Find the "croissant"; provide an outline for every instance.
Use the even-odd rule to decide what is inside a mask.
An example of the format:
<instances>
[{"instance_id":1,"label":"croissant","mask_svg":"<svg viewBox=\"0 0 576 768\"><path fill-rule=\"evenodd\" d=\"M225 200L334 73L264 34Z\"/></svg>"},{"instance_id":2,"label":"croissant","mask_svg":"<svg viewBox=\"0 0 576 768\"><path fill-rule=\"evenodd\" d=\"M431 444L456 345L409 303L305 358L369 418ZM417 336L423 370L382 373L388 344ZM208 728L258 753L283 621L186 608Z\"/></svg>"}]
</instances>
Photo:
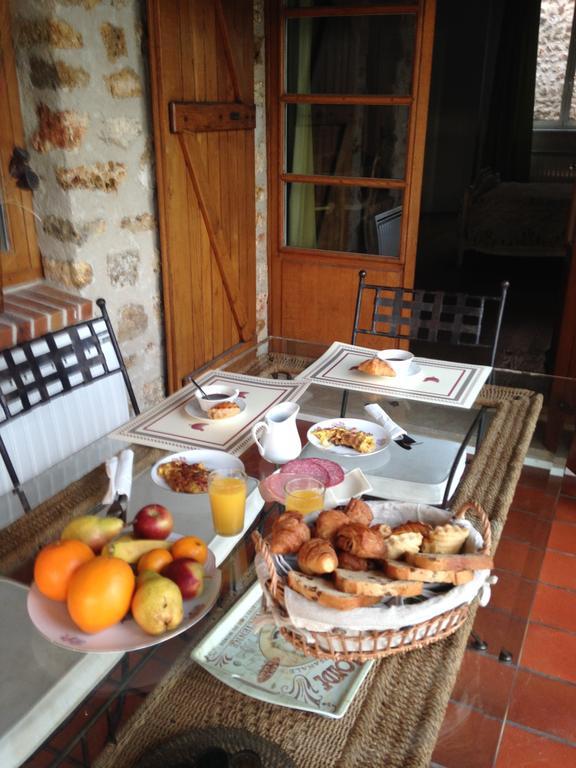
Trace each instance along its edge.
<instances>
[{"instance_id":1,"label":"croissant","mask_svg":"<svg viewBox=\"0 0 576 768\"><path fill-rule=\"evenodd\" d=\"M338 567L344 569L356 571L365 571L369 570L369 562L367 558L362 558L352 554L353 553L342 551L338 551Z\"/></svg>"},{"instance_id":2,"label":"croissant","mask_svg":"<svg viewBox=\"0 0 576 768\"><path fill-rule=\"evenodd\" d=\"M385 540L379 531L373 528L369 528L361 523L349 523L341 528L336 535L336 547L359 557L370 558L384 558L386 550Z\"/></svg>"},{"instance_id":3,"label":"croissant","mask_svg":"<svg viewBox=\"0 0 576 768\"><path fill-rule=\"evenodd\" d=\"M379 376L395 377L396 373L392 367L385 361L377 357L372 358L364 361L357 366L358 370L359 370L370 375Z\"/></svg>"},{"instance_id":4,"label":"croissant","mask_svg":"<svg viewBox=\"0 0 576 768\"><path fill-rule=\"evenodd\" d=\"M337 531L344 525L350 522L348 516L343 512L335 509L327 510L321 512L316 520L315 527L315 533L316 537L332 541Z\"/></svg>"},{"instance_id":5,"label":"croissant","mask_svg":"<svg viewBox=\"0 0 576 768\"><path fill-rule=\"evenodd\" d=\"M313 538L302 545L298 553L298 565L301 571L309 575L319 575L333 572L338 566L338 558L335 551L328 541L318 538Z\"/></svg>"},{"instance_id":6,"label":"croissant","mask_svg":"<svg viewBox=\"0 0 576 768\"><path fill-rule=\"evenodd\" d=\"M270 542L270 549L273 554L289 554L296 553L305 542L311 538L310 530L299 513L288 512L279 516L273 524Z\"/></svg>"},{"instance_id":7,"label":"croissant","mask_svg":"<svg viewBox=\"0 0 576 768\"><path fill-rule=\"evenodd\" d=\"M356 499L352 498L344 509L344 511L350 521L355 522L362 523L365 525L369 525L373 519L373 514L368 504L360 499Z\"/></svg>"}]
</instances>

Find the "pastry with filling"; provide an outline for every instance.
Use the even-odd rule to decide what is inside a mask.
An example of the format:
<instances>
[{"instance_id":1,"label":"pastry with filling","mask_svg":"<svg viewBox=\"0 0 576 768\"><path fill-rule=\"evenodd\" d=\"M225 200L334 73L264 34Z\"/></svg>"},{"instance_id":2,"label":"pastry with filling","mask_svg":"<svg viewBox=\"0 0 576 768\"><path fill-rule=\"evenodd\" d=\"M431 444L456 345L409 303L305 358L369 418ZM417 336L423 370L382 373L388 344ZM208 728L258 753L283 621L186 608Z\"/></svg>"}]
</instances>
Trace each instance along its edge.
<instances>
[{"instance_id":1,"label":"pastry with filling","mask_svg":"<svg viewBox=\"0 0 576 768\"><path fill-rule=\"evenodd\" d=\"M357 366L358 370L369 375L385 377L395 377L396 373L392 367L385 361L378 357L374 357L364 361Z\"/></svg>"},{"instance_id":2,"label":"pastry with filling","mask_svg":"<svg viewBox=\"0 0 576 768\"><path fill-rule=\"evenodd\" d=\"M446 554L454 554L459 553L469 534L469 530L465 527L453 524L444 524L434 528L424 540L422 546L422 551L427 553Z\"/></svg>"},{"instance_id":3,"label":"pastry with filling","mask_svg":"<svg viewBox=\"0 0 576 768\"><path fill-rule=\"evenodd\" d=\"M208 410L208 416L213 420L229 418L238 414L241 410L238 404L232 401L227 401L216 404Z\"/></svg>"}]
</instances>

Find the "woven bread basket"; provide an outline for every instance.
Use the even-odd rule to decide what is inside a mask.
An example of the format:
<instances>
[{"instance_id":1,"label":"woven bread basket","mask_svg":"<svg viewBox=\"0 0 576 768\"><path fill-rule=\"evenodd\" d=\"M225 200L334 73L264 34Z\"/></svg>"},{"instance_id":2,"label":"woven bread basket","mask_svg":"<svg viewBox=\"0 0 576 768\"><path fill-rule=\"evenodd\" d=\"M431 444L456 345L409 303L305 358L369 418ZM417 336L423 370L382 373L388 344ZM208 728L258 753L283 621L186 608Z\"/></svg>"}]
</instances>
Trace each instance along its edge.
<instances>
[{"instance_id":1,"label":"woven bread basket","mask_svg":"<svg viewBox=\"0 0 576 768\"><path fill-rule=\"evenodd\" d=\"M469 604L465 603L441 613L426 621L396 629L378 630L363 630L352 633L348 630L335 628L330 632L320 632L296 627L291 624L285 608L284 597L285 580L278 572L268 542L256 531L252 535L257 554L261 556L265 564L268 577L266 583L267 590L280 614L282 620L277 624L281 635L304 655L325 659L356 661L362 662L404 652L425 646L443 639L455 632L466 620ZM491 532L490 523L483 509L477 502L471 501L462 505L452 518L459 519L467 518L482 536L483 545L478 553L491 554Z\"/></svg>"}]
</instances>

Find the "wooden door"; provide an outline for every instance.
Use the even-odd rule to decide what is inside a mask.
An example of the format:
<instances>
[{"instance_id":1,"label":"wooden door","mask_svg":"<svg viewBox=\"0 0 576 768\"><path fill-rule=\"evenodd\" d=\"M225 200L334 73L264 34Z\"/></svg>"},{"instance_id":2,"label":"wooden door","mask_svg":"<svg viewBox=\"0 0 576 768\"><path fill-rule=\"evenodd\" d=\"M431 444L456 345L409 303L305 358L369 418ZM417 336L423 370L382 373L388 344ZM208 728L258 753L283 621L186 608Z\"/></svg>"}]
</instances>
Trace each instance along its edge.
<instances>
[{"instance_id":1,"label":"wooden door","mask_svg":"<svg viewBox=\"0 0 576 768\"><path fill-rule=\"evenodd\" d=\"M435 0L401 4L384 0L380 4L328 3L299 0L284 4L270 0L267 6L267 67L269 210L270 325L272 334L325 342L350 339L359 269L367 271L368 282L412 287L414 278L434 26ZM382 234L377 225L384 212L401 213L399 242ZM362 337L359 344L374 345L374 337Z\"/></svg>"},{"instance_id":2,"label":"wooden door","mask_svg":"<svg viewBox=\"0 0 576 768\"><path fill-rule=\"evenodd\" d=\"M166 339L168 388L172 392L180 386L183 376L204 363L253 337L255 325L255 202L253 68L253 0L171 0L148 0L152 95Z\"/></svg>"},{"instance_id":3,"label":"wooden door","mask_svg":"<svg viewBox=\"0 0 576 768\"><path fill-rule=\"evenodd\" d=\"M6 234L6 240L0 239L0 312L2 308L2 288L32 281L42 277L41 258L36 239L32 193L18 184L18 180L10 175L9 168L15 147L25 147L25 141L20 108L20 101L11 32L11 20L8 0L0 0L0 218L0 226Z\"/></svg>"}]
</instances>

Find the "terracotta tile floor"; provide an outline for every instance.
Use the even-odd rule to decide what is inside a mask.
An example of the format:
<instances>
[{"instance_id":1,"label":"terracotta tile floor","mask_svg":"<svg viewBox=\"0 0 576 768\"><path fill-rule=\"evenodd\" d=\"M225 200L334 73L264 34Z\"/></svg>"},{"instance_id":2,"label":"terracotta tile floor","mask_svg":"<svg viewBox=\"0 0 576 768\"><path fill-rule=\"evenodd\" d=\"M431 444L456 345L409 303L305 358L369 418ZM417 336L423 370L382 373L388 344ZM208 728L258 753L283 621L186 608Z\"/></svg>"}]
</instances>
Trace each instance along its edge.
<instances>
[{"instance_id":1,"label":"terracotta tile floor","mask_svg":"<svg viewBox=\"0 0 576 768\"><path fill-rule=\"evenodd\" d=\"M495 562L499 578L488 607L479 610L474 631L489 645L485 652L468 649L459 674L433 756L432 768L565 768L576 764L576 484L573 477L565 479L558 502L538 482L538 473L534 471L519 484L502 536ZM512 653L512 662L498 660L501 649Z\"/></svg>"}]
</instances>

